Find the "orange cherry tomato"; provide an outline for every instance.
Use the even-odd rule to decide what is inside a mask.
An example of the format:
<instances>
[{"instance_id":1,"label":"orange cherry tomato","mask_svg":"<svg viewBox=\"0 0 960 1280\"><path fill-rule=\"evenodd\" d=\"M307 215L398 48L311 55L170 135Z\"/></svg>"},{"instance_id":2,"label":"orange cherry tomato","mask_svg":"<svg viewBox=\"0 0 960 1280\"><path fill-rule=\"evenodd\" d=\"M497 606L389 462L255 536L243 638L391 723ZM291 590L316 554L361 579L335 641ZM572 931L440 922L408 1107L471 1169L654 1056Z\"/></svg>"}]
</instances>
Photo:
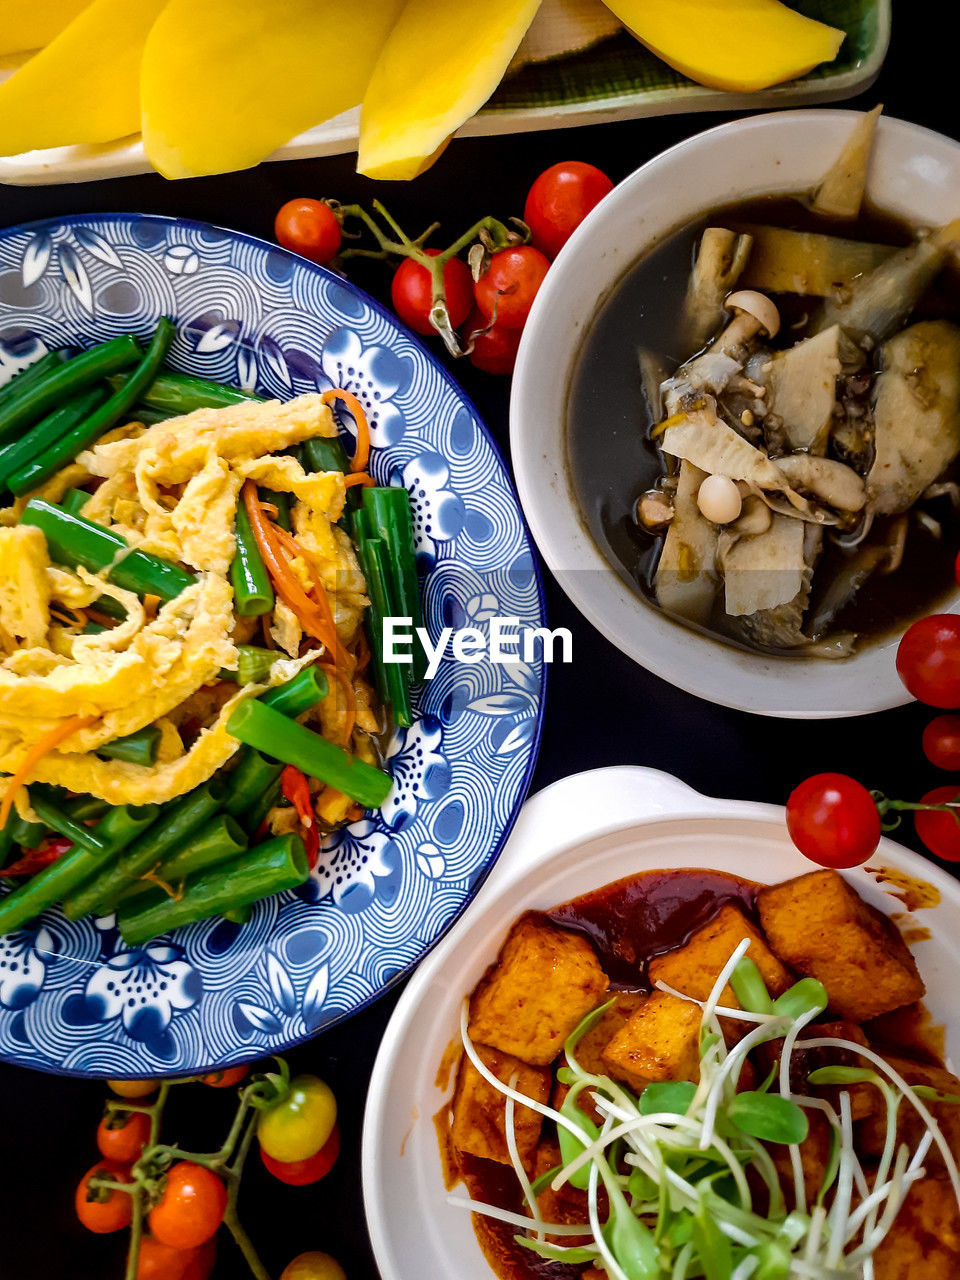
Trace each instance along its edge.
<instances>
[{"instance_id":1,"label":"orange cherry tomato","mask_svg":"<svg viewBox=\"0 0 960 1280\"><path fill-rule=\"evenodd\" d=\"M335 214L328 203L308 197L291 199L281 207L275 218L275 232L278 242L284 247L322 265L330 263L340 249L342 238L341 226Z\"/></svg>"},{"instance_id":2,"label":"orange cherry tomato","mask_svg":"<svg viewBox=\"0 0 960 1280\"><path fill-rule=\"evenodd\" d=\"M280 1280L347 1280L346 1274L341 1266L331 1255L318 1251L312 1251L295 1257L283 1271Z\"/></svg>"},{"instance_id":3,"label":"orange cherry tomato","mask_svg":"<svg viewBox=\"0 0 960 1280\"><path fill-rule=\"evenodd\" d=\"M207 1168L189 1161L182 1161L170 1167L162 1197L149 1213L149 1226L151 1234L158 1240L176 1249L190 1249L203 1244L215 1234L222 1221L227 1201L227 1193L223 1181Z\"/></svg>"},{"instance_id":4,"label":"orange cherry tomato","mask_svg":"<svg viewBox=\"0 0 960 1280\"><path fill-rule=\"evenodd\" d=\"M306 1159L292 1162L283 1162L275 1160L261 1148L261 1159L268 1172L280 1181L288 1185L299 1186L309 1185L321 1179L330 1171L339 1155L340 1145L339 1127L335 1125L331 1134L324 1146L313 1156Z\"/></svg>"},{"instance_id":5,"label":"orange cherry tomato","mask_svg":"<svg viewBox=\"0 0 960 1280\"><path fill-rule=\"evenodd\" d=\"M181 1280L208 1280L217 1258L217 1236L213 1237L191 1253L185 1272Z\"/></svg>"},{"instance_id":6,"label":"orange cherry tomato","mask_svg":"<svg viewBox=\"0 0 960 1280\"><path fill-rule=\"evenodd\" d=\"M156 1092L159 1086L159 1082L155 1080L132 1080L116 1079L107 1081L111 1090L119 1096L128 1099L146 1098Z\"/></svg>"},{"instance_id":7,"label":"orange cherry tomato","mask_svg":"<svg viewBox=\"0 0 960 1280\"><path fill-rule=\"evenodd\" d=\"M121 1164L131 1165L139 1159L150 1136L150 1119L144 1112L120 1112L112 1111L102 1118L97 1130L97 1147L105 1158Z\"/></svg>"},{"instance_id":8,"label":"orange cherry tomato","mask_svg":"<svg viewBox=\"0 0 960 1280\"><path fill-rule=\"evenodd\" d=\"M128 1168L111 1161L104 1160L89 1169L81 1181L75 1195L75 1207L78 1218L83 1226L97 1234L108 1234L122 1229L129 1225L132 1217L132 1196L119 1190L91 1188L90 1183L94 1176L102 1177L118 1182L131 1182Z\"/></svg>"},{"instance_id":9,"label":"orange cherry tomato","mask_svg":"<svg viewBox=\"0 0 960 1280\"><path fill-rule=\"evenodd\" d=\"M249 1074L249 1068L247 1065L227 1067L200 1077L202 1083L210 1087L220 1089L228 1088L239 1083Z\"/></svg>"},{"instance_id":10,"label":"orange cherry tomato","mask_svg":"<svg viewBox=\"0 0 960 1280\"><path fill-rule=\"evenodd\" d=\"M193 1250L187 1251L174 1249L146 1234L141 1240L136 1276L136 1280L184 1280L186 1269L194 1254Z\"/></svg>"}]
</instances>

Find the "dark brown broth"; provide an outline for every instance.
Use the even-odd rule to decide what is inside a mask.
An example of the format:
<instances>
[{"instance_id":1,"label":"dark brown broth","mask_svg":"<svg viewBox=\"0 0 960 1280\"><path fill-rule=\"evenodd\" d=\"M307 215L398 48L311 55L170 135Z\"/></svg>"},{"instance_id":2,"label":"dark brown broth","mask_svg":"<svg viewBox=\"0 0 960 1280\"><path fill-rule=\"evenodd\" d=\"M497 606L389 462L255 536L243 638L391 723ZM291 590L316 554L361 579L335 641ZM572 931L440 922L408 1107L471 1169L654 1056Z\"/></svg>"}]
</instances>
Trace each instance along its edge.
<instances>
[{"instance_id":1,"label":"dark brown broth","mask_svg":"<svg viewBox=\"0 0 960 1280\"><path fill-rule=\"evenodd\" d=\"M601 304L589 325L568 393L566 420L567 464L582 516L595 542L621 576L655 607L654 576L662 539L650 537L634 520L635 501L663 475L662 456L647 436L653 424L642 391L637 351L643 347L663 356L670 370L694 354L680 346L679 330L683 300L698 241L706 225L770 224L801 230L814 230L895 245L910 243L913 229L886 214L868 208L854 229L814 216L800 200L790 197L769 197L728 206L681 228L628 269ZM894 575L873 577L834 622L831 632L856 631L863 642L877 640L904 629L914 619L933 610L954 588L953 566L960 546L960 521L946 498L923 504L944 528L940 540L912 521L902 565ZM957 273L944 273L910 319L939 316L960 320L960 280ZM777 294L788 345L803 335L790 324L814 310L817 300ZM814 577L814 599L851 553L829 545L819 560ZM719 602L707 632L738 645Z\"/></svg>"}]
</instances>

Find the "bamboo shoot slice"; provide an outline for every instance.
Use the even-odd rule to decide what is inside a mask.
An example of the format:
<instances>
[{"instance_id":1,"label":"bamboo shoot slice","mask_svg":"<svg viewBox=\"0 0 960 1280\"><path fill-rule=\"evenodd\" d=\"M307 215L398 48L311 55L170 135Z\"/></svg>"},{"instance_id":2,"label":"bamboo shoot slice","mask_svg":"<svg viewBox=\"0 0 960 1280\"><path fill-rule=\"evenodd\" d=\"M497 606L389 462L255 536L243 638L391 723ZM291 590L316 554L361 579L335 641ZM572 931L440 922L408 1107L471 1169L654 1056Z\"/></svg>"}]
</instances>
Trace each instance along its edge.
<instances>
[{"instance_id":1,"label":"bamboo shoot slice","mask_svg":"<svg viewBox=\"0 0 960 1280\"><path fill-rule=\"evenodd\" d=\"M860 116L840 154L815 191L812 206L814 212L830 217L853 220L858 216L863 199L876 128L883 108L881 103L870 112Z\"/></svg>"},{"instance_id":2,"label":"bamboo shoot slice","mask_svg":"<svg viewBox=\"0 0 960 1280\"><path fill-rule=\"evenodd\" d=\"M867 275L897 251L891 246L827 235L821 233L791 230L779 227L750 225L744 228L753 238L753 248L740 281L741 287L776 293L791 293L804 296L833 297L861 276Z\"/></svg>"},{"instance_id":3,"label":"bamboo shoot slice","mask_svg":"<svg viewBox=\"0 0 960 1280\"><path fill-rule=\"evenodd\" d=\"M287 0L266 6L261 0L171 0L150 35L143 58L142 87L144 145L150 162L165 176L173 179L252 168L294 135L360 104L381 48L402 7L402 0L365 0L360 15L356 4L345 0Z\"/></svg>"},{"instance_id":4,"label":"bamboo shoot slice","mask_svg":"<svg viewBox=\"0 0 960 1280\"><path fill-rule=\"evenodd\" d=\"M0 0L0 55L36 50L45 47L89 4L91 0L39 0Z\"/></svg>"},{"instance_id":5,"label":"bamboo shoot slice","mask_svg":"<svg viewBox=\"0 0 960 1280\"><path fill-rule=\"evenodd\" d=\"M363 102L358 164L359 172L376 179L409 180L430 166L458 127L485 103L501 80L539 8L539 0L469 0L464 4L452 4L447 0L408 0L381 54Z\"/></svg>"},{"instance_id":6,"label":"bamboo shoot slice","mask_svg":"<svg viewBox=\"0 0 960 1280\"><path fill-rule=\"evenodd\" d=\"M7 155L41 148L110 141L136 132L139 127L139 68L146 37L166 0L95 0L48 45L35 55L0 87L0 154Z\"/></svg>"},{"instance_id":7,"label":"bamboo shoot slice","mask_svg":"<svg viewBox=\"0 0 960 1280\"><path fill-rule=\"evenodd\" d=\"M776 0L606 0L607 6L636 37L672 67L699 83L723 90L750 92L791 80L836 57L846 33L804 16Z\"/></svg>"}]
</instances>

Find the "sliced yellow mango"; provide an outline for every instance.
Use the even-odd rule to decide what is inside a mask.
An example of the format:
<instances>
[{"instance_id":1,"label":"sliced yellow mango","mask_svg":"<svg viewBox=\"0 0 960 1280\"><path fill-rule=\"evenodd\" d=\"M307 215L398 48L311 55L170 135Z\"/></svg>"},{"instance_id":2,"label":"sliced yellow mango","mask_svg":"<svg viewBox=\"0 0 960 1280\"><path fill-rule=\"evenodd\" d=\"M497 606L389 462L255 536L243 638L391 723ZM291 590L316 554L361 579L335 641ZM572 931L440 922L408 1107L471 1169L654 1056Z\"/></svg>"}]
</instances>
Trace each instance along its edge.
<instances>
[{"instance_id":1,"label":"sliced yellow mango","mask_svg":"<svg viewBox=\"0 0 960 1280\"><path fill-rule=\"evenodd\" d=\"M610 10L644 44L675 69L701 84L723 90L749 92L796 78L837 55L846 33L804 16L776 0L604 0Z\"/></svg>"},{"instance_id":2,"label":"sliced yellow mango","mask_svg":"<svg viewBox=\"0 0 960 1280\"><path fill-rule=\"evenodd\" d=\"M91 0L0 0L0 55L39 49L46 45L89 4Z\"/></svg>"},{"instance_id":3,"label":"sliced yellow mango","mask_svg":"<svg viewBox=\"0 0 960 1280\"><path fill-rule=\"evenodd\" d=\"M148 39L142 67L142 127L148 159L163 175L173 178L205 175L253 167L293 136L359 104L385 40L403 4L398 0L301 0L200 0L170 0Z\"/></svg>"},{"instance_id":4,"label":"sliced yellow mango","mask_svg":"<svg viewBox=\"0 0 960 1280\"><path fill-rule=\"evenodd\" d=\"M148 31L167 0L94 0L57 37L0 86L0 154L13 154L37 148L108 141L136 132L139 127L139 65Z\"/></svg>"},{"instance_id":5,"label":"sliced yellow mango","mask_svg":"<svg viewBox=\"0 0 960 1280\"><path fill-rule=\"evenodd\" d=\"M358 167L361 173L377 179L410 179L429 167L454 131L483 105L496 89L538 9L540 0L408 0L381 54L363 101Z\"/></svg>"}]
</instances>

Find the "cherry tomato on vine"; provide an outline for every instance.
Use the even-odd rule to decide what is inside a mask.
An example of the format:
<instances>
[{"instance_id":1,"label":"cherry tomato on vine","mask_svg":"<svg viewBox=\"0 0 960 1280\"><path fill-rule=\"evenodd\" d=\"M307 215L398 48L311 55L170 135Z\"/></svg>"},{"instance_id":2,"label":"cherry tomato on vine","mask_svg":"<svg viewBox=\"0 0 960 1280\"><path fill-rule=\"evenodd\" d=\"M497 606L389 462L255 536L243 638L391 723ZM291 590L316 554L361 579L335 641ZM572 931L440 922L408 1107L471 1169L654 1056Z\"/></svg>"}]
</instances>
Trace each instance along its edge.
<instances>
[{"instance_id":1,"label":"cherry tomato on vine","mask_svg":"<svg viewBox=\"0 0 960 1280\"><path fill-rule=\"evenodd\" d=\"M89 1184L94 1175L118 1182L131 1182L128 1169L124 1166L104 1159L86 1172L75 1193L75 1209L81 1224L95 1234L112 1233L128 1226L132 1217L132 1196L119 1190L91 1188Z\"/></svg>"},{"instance_id":2,"label":"cherry tomato on vine","mask_svg":"<svg viewBox=\"0 0 960 1280\"><path fill-rule=\"evenodd\" d=\"M159 1241L176 1249L190 1249L203 1244L215 1234L222 1221L227 1201L227 1193L223 1181L207 1167L188 1161L181 1161L170 1168L161 1198L149 1212L149 1225L152 1235Z\"/></svg>"},{"instance_id":3,"label":"cherry tomato on vine","mask_svg":"<svg viewBox=\"0 0 960 1280\"><path fill-rule=\"evenodd\" d=\"M128 1099L146 1098L156 1092L159 1086L158 1082L154 1080L134 1080L112 1079L107 1082L111 1090L119 1096Z\"/></svg>"},{"instance_id":4,"label":"cherry tomato on vine","mask_svg":"<svg viewBox=\"0 0 960 1280\"><path fill-rule=\"evenodd\" d=\"M246 1065L227 1067L200 1077L202 1083L212 1088L225 1089L237 1084L248 1075L250 1068Z\"/></svg>"},{"instance_id":5,"label":"cherry tomato on vine","mask_svg":"<svg viewBox=\"0 0 960 1280\"><path fill-rule=\"evenodd\" d=\"M937 768L949 771L960 771L960 715L940 715L931 720L925 727L922 737L923 750L929 761Z\"/></svg>"},{"instance_id":6,"label":"cherry tomato on vine","mask_svg":"<svg viewBox=\"0 0 960 1280\"><path fill-rule=\"evenodd\" d=\"M341 226L335 214L326 202L304 197L290 200L281 207L275 218L275 235L280 245L310 260L323 265L329 264L339 251L342 240Z\"/></svg>"},{"instance_id":7,"label":"cherry tomato on vine","mask_svg":"<svg viewBox=\"0 0 960 1280\"><path fill-rule=\"evenodd\" d=\"M944 861L960 862L960 809L956 815L948 811L915 811L914 816L915 828L919 838L931 853ZM922 804L940 804L956 801L960 804L960 787L955 784L935 788L922 797Z\"/></svg>"},{"instance_id":8,"label":"cherry tomato on vine","mask_svg":"<svg viewBox=\"0 0 960 1280\"><path fill-rule=\"evenodd\" d=\"M960 616L949 614L936 614L921 619L909 628L900 641L896 662L897 670L908 691L921 702L943 709L960 708Z\"/></svg>"},{"instance_id":9,"label":"cherry tomato on vine","mask_svg":"<svg viewBox=\"0 0 960 1280\"><path fill-rule=\"evenodd\" d=\"M868 860L878 845L881 834L881 822L873 797L858 781L840 773L823 773L808 778L791 793L786 805L786 817L789 834L799 851L813 861L825 867L844 868L856 866Z\"/></svg>"},{"instance_id":10,"label":"cherry tomato on vine","mask_svg":"<svg viewBox=\"0 0 960 1280\"><path fill-rule=\"evenodd\" d=\"M430 320L432 301L432 281L430 273L426 267L410 258L405 258L396 270L391 283L391 297L394 309L403 321L418 334L430 335L436 332ZM452 258L444 266L443 279L446 304L452 327L457 328L464 320L473 306L473 282L469 267L462 259ZM438 256L438 249L425 249L428 256Z\"/></svg>"},{"instance_id":11,"label":"cherry tomato on vine","mask_svg":"<svg viewBox=\"0 0 960 1280\"><path fill-rule=\"evenodd\" d=\"M314 1156L299 1161L286 1163L275 1160L261 1148L261 1158L265 1167L271 1175L287 1185L300 1186L309 1185L318 1181L329 1173L339 1155L340 1145L339 1128L335 1125L331 1134L324 1145Z\"/></svg>"},{"instance_id":12,"label":"cherry tomato on vine","mask_svg":"<svg viewBox=\"0 0 960 1280\"><path fill-rule=\"evenodd\" d=\"M136 1273L136 1280L184 1280L187 1267L194 1255L194 1250L185 1251L172 1248L148 1235L144 1235L141 1240Z\"/></svg>"},{"instance_id":13,"label":"cherry tomato on vine","mask_svg":"<svg viewBox=\"0 0 960 1280\"><path fill-rule=\"evenodd\" d=\"M488 321L495 320L497 324L505 328L523 328L536 295L549 269L549 260L537 249L530 245L520 245L500 250L493 254L487 269L474 285L474 294L477 306Z\"/></svg>"},{"instance_id":14,"label":"cherry tomato on vine","mask_svg":"<svg viewBox=\"0 0 960 1280\"><path fill-rule=\"evenodd\" d=\"M182 1280L208 1280L217 1258L217 1237L213 1236L212 1238L191 1252L183 1275Z\"/></svg>"},{"instance_id":15,"label":"cherry tomato on vine","mask_svg":"<svg viewBox=\"0 0 960 1280\"><path fill-rule=\"evenodd\" d=\"M271 1107L261 1113L258 1122L257 1134L262 1150L276 1162L289 1163L306 1160L320 1151L332 1134L337 1118L337 1105L334 1095L327 1084L314 1075L301 1075L292 1080L287 1094Z\"/></svg>"},{"instance_id":16,"label":"cherry tomato on vine","mask_svg":"<svg viewBox=\"0 0 960 1280\"><path fill-rule=\"evenodd\" d=\"M149 1138L150 1132L150 1119L144 1112L121 1112L111 1111L102 1118L98 1127L96 1137L98 1148L103 1156L120 1164L133 1164L138 1160Z\"/></svg>"},{"instance_id":17,"label":"cherry tomato on vine","mask_svg":"<svg viewBox=\"0 0 960 1280\"><path fill-rule=\"evenodd\" d=\"M468 319L463 331L468 338L476 332L468 358L474 367L491 374L504 375L512 373L514 367L522 333L521 329L507 329L498 323L490 326L489 321L478 311L474 311Z\"/></svg>"},{"instance_id":18,"label":"cherry tomato on vine","mask_svg":"<svg viewBox=\"0 0 960 1280\"><path fill-rule=\"evenodd\" d=\"M280 1280L346 1280L346 1274L340 1264L328 1254L316 1250L298 1256L290 1262L281 1275Z\"/></svg>"},{"instance_id":19,"label":"cherry tomato on vine","mask_svg":"<svg viewBox=\"0 0 960 1280\"><path fill-rule=\"evenodd\" d=\"M577 161L556 163L539 175L532 185L526 199L523 218L531 230L533 244L549 258L553 259L587 215L613 188L613 183L601 170L590 164Z\"/></svg>"}]
</instances>

